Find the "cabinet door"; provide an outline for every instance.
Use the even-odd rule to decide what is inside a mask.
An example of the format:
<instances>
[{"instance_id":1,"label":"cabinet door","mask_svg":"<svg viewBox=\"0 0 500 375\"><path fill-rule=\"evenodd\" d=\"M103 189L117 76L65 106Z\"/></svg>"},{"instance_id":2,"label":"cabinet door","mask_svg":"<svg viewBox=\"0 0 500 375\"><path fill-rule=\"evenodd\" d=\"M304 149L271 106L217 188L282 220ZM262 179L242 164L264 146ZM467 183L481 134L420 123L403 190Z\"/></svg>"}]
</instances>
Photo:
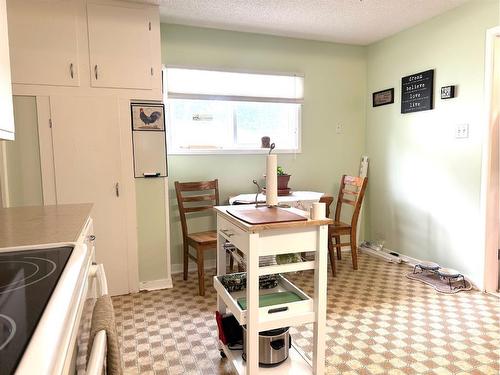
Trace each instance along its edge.
<instances>
[{"instance_id":1,"label":"cabinet door","mask_svg":"<svg viewBox=\"0 0 500 375\"><path fill-rule=\"evenodd\" d=\"M79 86L78 70L79 72L77 33L77 21L76 2L59 0L8 0L8 14L9 38L11 54L12 76L12 82L20 84L33 84L67 86Z\"/></svg>"},{"instance_id":2,"label":"cabinet door","mask_svg":"<svg viewBox=\"0 0 500 375\"><path fill-rule=\"evenodd\" d=\"M119 185L121 178L121 164L119 124L119 103L117 98L111 97L50 97L53 128L54 157L57 199L57 204L84 203L93 203L92 216L94 220L96 261L103 264L108 277L110 293L115 295L129 293L125 211L126 202L119 195Z\"/></svg>"},{"instance_id":3,"label":"cabinet door","mask_svg":"<svg viewBox=\"0 0 500 375\"><path fill-rule=\"evenodd\" d=\"M152 66L149 12L147 8L131 8L120 6L112 6L92 4L88 4L87 9L88 14L89 44L91 68L91 84L95 87L127 88L132 89L152 89Z\"/></svg>"},{"instance_id":4,"label":"cabinet door","mask_svg":"<svg viewBox=\"0 0 500 375\"><path fill-rule=\"evenodd\" d=\"M0 140L5 139L14 140L14 127L13 106L11 86L11 78L9 54L8 35L7 23L6 4L5 0L0 0Z\"/></svg>"}]
</instances>

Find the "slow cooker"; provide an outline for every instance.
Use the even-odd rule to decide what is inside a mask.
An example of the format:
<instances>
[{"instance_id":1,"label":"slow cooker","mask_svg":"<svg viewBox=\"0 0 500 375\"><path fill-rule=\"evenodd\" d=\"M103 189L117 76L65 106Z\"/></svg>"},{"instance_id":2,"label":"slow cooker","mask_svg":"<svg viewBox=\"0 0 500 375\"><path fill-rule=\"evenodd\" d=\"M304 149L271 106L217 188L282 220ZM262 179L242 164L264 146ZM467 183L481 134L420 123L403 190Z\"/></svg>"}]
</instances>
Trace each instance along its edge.
<instances>
[{"instance_id":1,"label":"slow cooker","mask_svg":"<svg viewBox=\"0 0 500 375\"><path fill-rule=\"evenodd\" d=\"M289 349L291 346L291 337L289 333L289 327L282 328L265 331L259 333L259 365L271 367L278 365L287 359L289 354ZM242 356L245 361L246 359L246 327L243 325L243 352Z\"/></svg>"}]
</instances>

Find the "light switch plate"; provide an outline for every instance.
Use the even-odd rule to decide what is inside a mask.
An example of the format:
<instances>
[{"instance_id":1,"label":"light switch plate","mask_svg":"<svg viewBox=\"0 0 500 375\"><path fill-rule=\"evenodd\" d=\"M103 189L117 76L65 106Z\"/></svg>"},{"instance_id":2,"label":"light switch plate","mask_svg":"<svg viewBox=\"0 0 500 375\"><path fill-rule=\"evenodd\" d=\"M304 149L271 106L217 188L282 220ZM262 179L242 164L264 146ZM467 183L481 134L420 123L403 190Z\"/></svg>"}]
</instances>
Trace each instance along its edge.
<instances>
[{"instance_id":1,"label":"light switch plate","mask_svg":"<svg viewBox=\"0 0 500 375\"><path fill-rule=\"evenodd\" d=\"M336 132L337 134L341 134L343 131L343 126L342 124L338 124L336 127Z\"/></svg>"},{"instance_id":2,"label":"light switch plate","mask_svg":"<svg viewBox=\"0 0 500 375\"><path fill-rule=\"evenodd\" d=\"M459 139L462 138L468 138L469 136L469 124L457 124L455 128L455 138Z\"/></svg>"}]
</instances>

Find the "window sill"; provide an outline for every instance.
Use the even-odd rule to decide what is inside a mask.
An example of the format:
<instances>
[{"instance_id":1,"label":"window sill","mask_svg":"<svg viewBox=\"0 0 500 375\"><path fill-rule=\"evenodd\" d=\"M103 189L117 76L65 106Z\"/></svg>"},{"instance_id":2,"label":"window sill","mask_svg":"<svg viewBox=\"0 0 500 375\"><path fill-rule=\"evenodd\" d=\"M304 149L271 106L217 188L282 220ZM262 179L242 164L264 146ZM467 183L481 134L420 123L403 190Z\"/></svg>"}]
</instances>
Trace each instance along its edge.
<instances>
[{"instance_id":1,"label":"window sill","mask_svg":"<svg viewBox=\"0 0 500 375\"><path fill-rule=\"evenodd\" d=\"M232 155L236 154L247 155L262 155L269 154L269 149L177 149L175 150L169 150L167 155ZM274 149L273 152L275 154L300 154L302 149L298 149L284 149L278 150Z\"/></svg>"}]
</instances>

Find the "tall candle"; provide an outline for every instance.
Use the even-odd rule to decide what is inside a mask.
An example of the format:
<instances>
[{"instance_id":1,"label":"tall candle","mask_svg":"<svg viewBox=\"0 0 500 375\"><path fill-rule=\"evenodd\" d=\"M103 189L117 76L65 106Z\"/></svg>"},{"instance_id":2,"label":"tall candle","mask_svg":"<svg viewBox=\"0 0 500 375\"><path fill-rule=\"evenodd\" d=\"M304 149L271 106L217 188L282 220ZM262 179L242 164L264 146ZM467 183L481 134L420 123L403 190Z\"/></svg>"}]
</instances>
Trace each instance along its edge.
<instances>
[{"instance_id":1,"label":"tall candle","mask_svg":"<svg viewBox=\"0 0 500 375\"><path fill-rule=\"evenodd\" d=\"M277 181L277 155L272 154L267 156L266 175L266 202L267 206L277 206L278 202Z\"/></svg>"}]
</instances>

